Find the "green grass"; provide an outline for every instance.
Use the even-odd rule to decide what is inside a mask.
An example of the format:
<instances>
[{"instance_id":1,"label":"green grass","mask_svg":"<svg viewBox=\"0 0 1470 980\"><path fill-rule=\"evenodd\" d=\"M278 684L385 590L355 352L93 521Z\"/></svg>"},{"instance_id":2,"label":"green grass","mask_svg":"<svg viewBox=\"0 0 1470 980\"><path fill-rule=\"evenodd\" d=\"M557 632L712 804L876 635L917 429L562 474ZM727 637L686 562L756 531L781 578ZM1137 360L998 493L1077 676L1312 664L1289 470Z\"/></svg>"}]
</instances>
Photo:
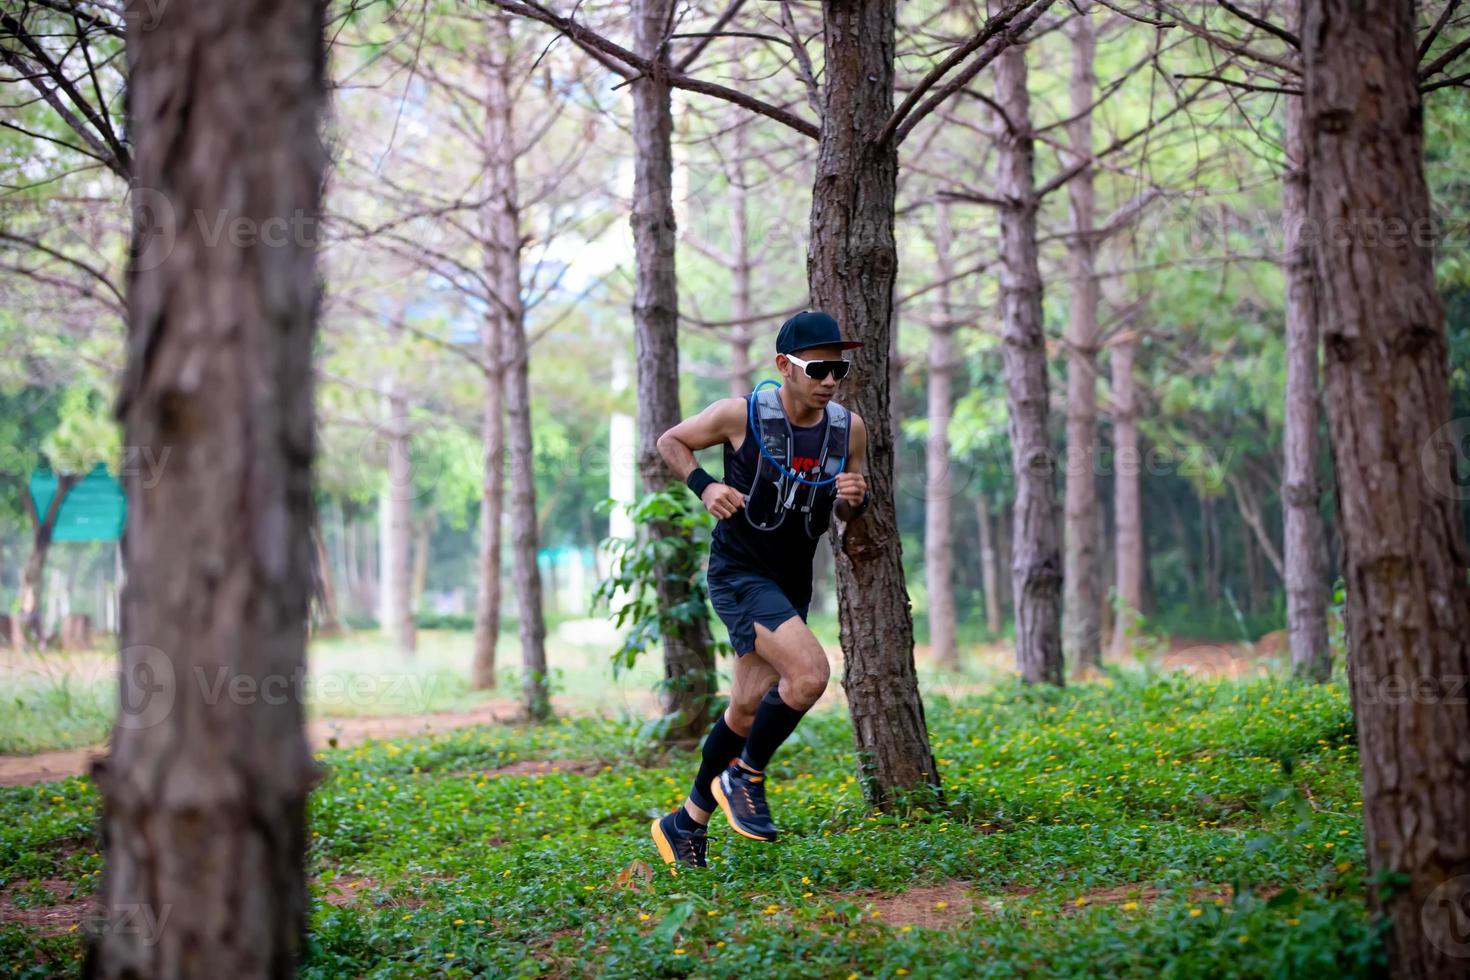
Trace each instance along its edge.
<instances>
[{"instance_id":1,"label":"green grass","mask_svg":"<svg viewBox=\"0 0 1470 980\"><path fill-rule=\"evenodd\" d=\"M1007 681L989 694L930 699L928 714L946 788L946 805L879 815L862 804L848 722L839 710L811 714L773 765L772 807L786 835L773 846L735 839L727 829L712 833L710 871L672 875L658 862L646 832L649 819L682 799L696 760L691 753L665 754L635 740L633 723L582 719L536 728L484 728L325 752L329 778L312 796L310 862L314 900L305 976L904 976L1360 976L1383 961L1376 934L1364 910L1356 747L1346 691L1340 684L1305 688L1282 680L1202 681L1139 672L1061 691L1022 689ZM85 894L100 863L93 834L98 798L84 780L0 791L0 884L45 902L36 882L61 878ZM976 904L974 918L912 928L872 914L874 899L938 883L962 885ZM78 936L42 939L16 925L0 926L0 968L35 977L77 969ZM578 759L583 771L494 777L486 773L522 759ZM641 860L654 865L653 877L636 890L619 886L619 875ZM324 897L344 881L357 882L352 903L332 906Z\"/></svg>"},{"instance_id":2,"label":"green grass","mask_svg":"<svg viewBox=\"0 0 1470 980\"><path fill-rule=\"evenodd\" d=\"M517 699L520 685L520 643L514 632L501 632L498 645L497 690L474 691L469 684L473 637L463 631L420 631L417 651L411 659L399 656L388 637L372 631L313 641L309 654L308 709L317 718L406 715L465 710L492 699ZM0 667L0 753L17 754L101 744L109 735L116 707L116 662L112 650L89 653L9 654ZM607 637L577 632L578 623L548 634L547 649L554 693L566 696L574 710L636 714L662 671L649 659L615 682L608 680Z\"/></svg>"}]
</instances>

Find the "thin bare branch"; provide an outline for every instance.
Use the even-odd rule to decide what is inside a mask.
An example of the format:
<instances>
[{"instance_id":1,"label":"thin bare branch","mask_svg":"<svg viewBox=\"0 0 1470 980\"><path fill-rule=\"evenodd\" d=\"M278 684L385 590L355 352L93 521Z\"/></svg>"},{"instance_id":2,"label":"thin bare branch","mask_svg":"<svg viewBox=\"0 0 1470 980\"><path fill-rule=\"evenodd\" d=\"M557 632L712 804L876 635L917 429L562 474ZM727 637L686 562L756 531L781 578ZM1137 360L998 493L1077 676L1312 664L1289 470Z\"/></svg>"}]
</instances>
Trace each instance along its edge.
<instances>
[{"instance_id":1,"label":"thin bare branch","mask_svg":"<svg viewBox=\"0 0 1470 980\"><path fill-rule=\"evenodd\" d=\"M1252 14L1228 0L1217 0L1220 6L1238 18L1280 39L1295 49L1300 50L1301 46L1300 39L1293 33L1263 18Z\"/></svg>"},{"instance_id":2,"label":"thin bare branch","mask_svg":"<svg viewBox=\"0 0 1470 980\"><path fill-rule=\"evenodd\" d=\"M600 35L569 17L561 17L533 0L487 0L504 10L534 20L554 28L587 49L595 50L626 65L636 72L651 73L657 71L661 78L673 87L727 101L781 123L815 140L821 134L817 126L783 109L728 87L699 79L659 66Z\"/></svg>"}]
</instances>

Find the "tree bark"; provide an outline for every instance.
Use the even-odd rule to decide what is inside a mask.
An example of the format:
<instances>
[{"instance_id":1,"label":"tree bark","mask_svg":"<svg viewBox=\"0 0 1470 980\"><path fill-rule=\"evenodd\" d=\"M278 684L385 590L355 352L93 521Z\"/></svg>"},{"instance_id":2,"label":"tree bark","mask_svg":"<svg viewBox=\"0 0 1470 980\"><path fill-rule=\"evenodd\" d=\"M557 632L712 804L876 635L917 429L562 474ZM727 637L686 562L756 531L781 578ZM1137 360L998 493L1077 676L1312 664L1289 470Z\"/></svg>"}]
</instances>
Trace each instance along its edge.
<instances>
[{"instance_id":1,"label":"tree bark","mask_svg":"<svg viewBox=\"0 0 1470 980\"><path fill-rule=\"evenodd\" d=\"M481 355L487 365L482 413L482 476L477 563L478 574L476 595L471 684L475 690L496 688L496 657L500 620L501 588L501 520L504 490L504 444L502 408L503 373L498 367L500 359L500 334L493 313L487 313L480 325Z\"/></svg>"},{"instance_id":2,"label":"tree bark","mask_svg":"<svg viewBox=\"0 0 1470 980\"><path fill-rule=\"evenodd\" d=\"M514 56L509 14L502 11L490 12L487 147L490 157L489 241L502 343L507 440L510 459L512 556L518 628L522 651L522 702L527 717L538 721L550 718L551 710L546 655L542 581L538 564L539 536L536 506L534 452L529 383L529 361L521 278L521 237L516 166L516 135L512 92Z\"/></svg>"},{"instance_id":3,"label":"tree bark","mask_svg":"<svg viewBox=\"0 0 1470 980\"><path fill-rule=\"evenodd\" d=\"M500 622L501 586L502 522L504 491L504 403L505 375L502 359L504 309L492 303L479 325L480 355L486 377L482 405L482 475L477 562L478 571L471 676L471 686L479 691L496 687L496 657ZM500 86L498 57L488 44L481 56L482 83L488 95L481 150L487 181L485 200L479 215L484 273L487 282L500 282L498 267L501 252L490 244L495 240L497 216L495 157L497 144L508 138L502 113L496 109L493 94ZM495 18L499 13L488 11L486 17Z\"/></svg>"},{"instance_id":4,"label":"tree bark","mask_svg":"<svg viewBox=\"0 0 1470 980\"><path fill-rule=\"evenodd\" d=\"M420 518L414 536L410 593L412 606L416 608L420 605L425 590L431 550L432 534L436 520L434 512L430 509Z\"/></svg>"},{"instance_id":5,"label":"tree bark","mask_svg":"<svg viewBox=\"0 0 1470 980\"><path fill-rule=\"evenodd\" d=\"M1068 183L1072 233L1066 246L1070 295L1066 350L1067 371L1063 631L1064 658L1079 668L1095 668L1101 664L1101 625L1102 585L1096 467L1097 421L1097 372L1099 288L1095 273L1096 236L1093 169L1087 162L1093 153L1091 108L1095 95L1094 53L1095 39L1090 4L1082 3L1072 22L1070 95L1072 119L1067 127L1073 163L1083 163L1082 168Z\"/></svg>"},{"instance_id":6,"label":"tree bark","mask_svg":"<svg viewBox=\"0 0 1470 980\"><path fill-rule=\"evenodd\" d=\"M1135 342L1130 336L1112 347L1110 359L1113 411L1116 609L1110 654L1115 659L1127 655L1143 603L1144 545L1142 533L1141 480L1142 461L1139 448L1136 391L1133 375ZM1183 558L1187 569L1190 556L1186 548Z\"/></svg>"},{"instance_id":7,"label":"tree bark","mask_svg":"<svg viewBox=\"0 0 1470 980\"><path fill-rule=\"evenodd\" d=\"M949 207L943 201L937 206L935 242L939 288L939 317L929 325L928 436L926 448L925 517L924 551L931 654L936 665L950 671L959 669L953 578L952 500L954 493L950 478L950 446L948 432L952 401L952 376L955 368L953 308L949 280L953 277Z\"/></svg>"},{"instance_id":8,"label":"tree bark","mask_svg":"<svg viewBox=\"0 0 1470 980\"><path fill-rule=\"evenodd\" d=\"M1053 455L1048 428L1048 385L1037 238L1037 199L1034 182L1034 142L1031 130L1025 47L1014 44L999 56L996 63L996 101L1005 115L999 126L997 192L1008 203L1000 209L1002 246L1001 301L1003 316L1003 358L1015 485L1012 568L1017 668L1024 682L1063 685L1063 659L1060 630L1060 597L1062 574Z\"/></svg>"},{"instance_id":9,"label":"tree bark","mask_svg":"<svg viewBox=\"0 0 1470 980\"><path fill-rule=\"evenodd\" d=\"M730 393L732 397L743 397L751 392L754 386L750 353L753 336L750 320L753 313L751 300L753 264L750 247L748 196L746 181L746 125L737 125L733 132L734 148L729 177L733 259L732 280L732 319L738 321L729 334L731 350Z\"/></svg>"},{"instance_id":10,"label":"tree bark","mask_svg":"<svg viewBox=\"0 0 1470 980\"><path fill-rule=\"evenodd\" d=\"M314 511L311 531L313 548L312 581L312 600L316 611L313 617L315 633L330 636L340 633L339 613L331 561L326 548L320 521L320 513Z\"/></svg>"},{"instance_id":11,"label":"tree bark","mask_svg":"<svg viewBox=\"0 0 1470 980\"><path fill-rule=\"evenodd\" d=\"M54 535L58 516L67 496L80 479L79 475L58 473L56 487L45 514L36 513L27 483L21 486L20 493L32 524L32 545L20 577L19 600L16 623L17 649L28 643L39 647L44 641L43 612L44 580L47 560Z\"/></svg>"},{"instance_id":12,"label":"tree bark","mask_svg":"<svg viewBox=\"0 0 1470 980\"><path fill-rule=\"evenodd\" d=\"M1283 511L1284 580L1287 598L1287 627L1293 672L1301 679L1325 683L1331 676L1331 651L1328 637L1324 539L1320 507L1321 485L1317 475L1319 409L1318 398L1318 330L1317 286L1312 254L1302 232L1306 231L1308 174L1304 157L1303 108L1300 97L1287 97L1285 108L1285 137L1286 169L1282 191L1282 215L1288 241L1283 261L1285 284L1286 383L1284 433L1284 468L1281 495ZM1300 1L1288 3L1290 31L1300 32Z\"/></svg>"},{"instance_id":13,"label":"tree bark","mask_svg":"<svg viewBox=\"0 0 1470 980\"><path fill-rule=\"evenodd\" d=\"M979 537L979 541L987 630L993 636L1000 632L1002 623L1000 593L1000 575L991 517L986 494L982 491L977 494L975 505Z\"/></svg>"},{"instance_id":14,"label":"tree bark","mask_svg":"<svg viewBox=\"0 0 1470 980\"><path fill-rule=\"evenodd\" d=\"M844 659L843 678L865 789L871 803L886 807L903 791L940 785L914 669L912 618L903 569L895 499L894 454L897 429L892 420L893 286L897 269L894 223L898 158L895 144L877 139L894 106L895 0L827 0L823 3L826 62L822 126L811 208L808 276L813 302L836 318L850 338L863 342L841 399L867 423L867 481L872 501L862 518L846 526L836 521L832 537L839 601L840 638Z\"/></svg>"},{"instance_id":15,"label":"tree bark","mask_svg":"<svg viewBox=\"0 0 1470 980\"><path fill-rule=\"evenodd\" d=\"M91 650L93 645L93 623L90 615L79 613L67 613L62 618L59 631L60 645L63 650L76 651L84 651Z\"/></svg>"},{"instance_id":16,"label":"tree bark","mask_svg":"<svg viewBox=\"0 0 1470 980\"><path fill-rule=\"evenodd\" d=\"M1362 771L1365 842L1369 873L1400 875L1401 887L1368 889L1371 908L1387 917L1390 972L1404 978L1464 976L1470 891L1470 717L1463 685L1470 672L1470 580L1460 505L1465 490L1453 483L1454 448L1449 439L1448 351L1443 310L1436 295L1423 158L1423 110L1419 91L1415 6L1408 0L1304 0L1303 45L1308 214L1323 236L1313 251L1321 295L1326 405L1336 474L1346 593L1350 676ZM1394 679L1407 681L1409 697Z\"/></svg>"},{"instance_id":17,"label":"tree bark","mask_svg":"<svg viewBox=\"0 0 1470 980\"><path fill-rule=\"evenodd\" d=\"M1012 546L1013 529L1015 518L1013 501L1005 500L998 511L994 527L997 543L997 552L1001 565L1001 574L997 577L1003 613L1008 609L1014 622L1015 612L1014 581L1011 571L1013 564L1014 550Z\"/></svg>"},{"instance_id":18,"label":"tree bark","mask_svg":"<svg viewBox=\"0 0 1470 980\"><path fill-rule=\"evenodd\" d=\"M636 283L633 309L636 337L638 404L638 460L643 493L662 490L673 478L655 445L659 436L680 421L678 354L678 300L675 259L676 225L673 203L672 118L670 89L657 72L631 82L634 106L635 188L631 218L636 258ZM670 741L703 737L712 721L712 700L716 684L708 621L702 614L663 632L665 679L662 708L672 721L665 730ZM673 30L673 0L635 0L634 13L635 52L664 66L668 63L667 35ZM683 570L661 565L657 568L659 610L666 611L688 602L694 582ZM671 524L653 523L645 532L660 540L684 533ZM679 550L693 546L685 539Z\"/></svg>"},{"instance_id":19,"label":"tree bark","mask_svg":"<svg viewBox=\"0 0 1470 980\"><path fill-rule=\"evenodd\" d=\"M384 514L381 522L383 558L383 599L381 605L385 618L382 628L390 634L397 650L404 655L412 655L416 649L416 630L413 617L411 540L414 491L410 425L407 401L395 381L390 380L386 403L388 418L382 429L388 447L387 484L383 492Z\"/></svg>"},{"instance_id":20,"label":"tree bark","mask_svg":"<svg viewBox=\"0 0 1470 980\"><path fill-rule=\"evenodd\" d=\"M323 3L283 4L258 0L194 0L155 22L128 17L129 129L136 152L135 194L144 188L172 205L136 213L128 281L128 361L117 408L127 446L170 446L169 464L154 482L128 474L119 710L108 758L92 771L103 798L102 835L106 859L99 900L106 923L91 936L85 974L92 977L278 977L292 975L304 941L307 897L304 873L306 798L317 772L310 755L299 683L304 673L311 555L311 466L315 450L312 351L320 300L314 241L327 154L318 130L325 102ZM254 243L208 242L193 216L229 213L263 230ZM266 230L283 223L306 231L274 239Z\"/></svg>"},{"instance_id":21,"label":"tree bark","mask_svg":"<svg viewBox=\"0 0 1470 980\"><path fill-rule=\"evenodd\" d=\"M345 505L339 505L337 511L340 548L343 570L343 580L346 597L346 613L352 615L360 611L364 604L365 583L361 577L358 565L357 528L353 512Z\"/></svg>"}]
</instances>

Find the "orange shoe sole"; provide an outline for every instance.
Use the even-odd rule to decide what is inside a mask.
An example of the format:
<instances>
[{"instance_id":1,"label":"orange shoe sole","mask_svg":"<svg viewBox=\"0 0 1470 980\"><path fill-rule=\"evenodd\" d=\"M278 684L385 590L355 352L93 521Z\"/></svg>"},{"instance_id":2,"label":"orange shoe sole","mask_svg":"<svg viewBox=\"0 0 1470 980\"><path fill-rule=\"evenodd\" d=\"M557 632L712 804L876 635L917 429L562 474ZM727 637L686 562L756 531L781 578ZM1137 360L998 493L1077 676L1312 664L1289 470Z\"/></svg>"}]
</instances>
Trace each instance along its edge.
<instances>
[{"instance_id":1,"label":"orange shoe sole","mask_svg":"<svg viewBox=\"0 0 1470 980\"><path fill-rule=\"evenodd\" d=\"M675 864L676 858L672 845L662 830L660 824L660 818L655 818L651 826L651 835L665 864Z\"/></svg>"},{"instance_id":2,"label":"orange shoe sole","mask_svg":"<svg viewBox=\"0 0 1470 980\"><path fill-rule=\"evenodd\" d=\"M720 785L720 779L717 775L710 785L711 793L719 805L731 828L737 833L749 839L764 842L772 842L776 839L772 837L764 837L747 831L738 825L732 814L730 805Z\"/></svg>"}]
</instances>

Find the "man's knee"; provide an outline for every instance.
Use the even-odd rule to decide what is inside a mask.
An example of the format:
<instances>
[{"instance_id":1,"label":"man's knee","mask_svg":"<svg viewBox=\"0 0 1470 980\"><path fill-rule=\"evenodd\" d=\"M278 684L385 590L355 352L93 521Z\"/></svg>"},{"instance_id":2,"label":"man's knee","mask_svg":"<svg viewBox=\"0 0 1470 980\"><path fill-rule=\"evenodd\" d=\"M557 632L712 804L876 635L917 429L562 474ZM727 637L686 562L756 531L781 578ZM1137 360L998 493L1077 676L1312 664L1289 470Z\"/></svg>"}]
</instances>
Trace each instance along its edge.
<instances>
[{"instance_id":1,"label":"man's knee","mask_svg":"<svg viewBox=\"0 0 1470 980\"><path fill-rule=\"evenodd\" d=\"M752 703L746 704L732 696L724 715L726 725L738 735L748 736L754 721L755 712L759 702L759 697Z\"/></svg>"},{"instance_id":2,"label":"man's knee","mask_svg":"<svg viewBox=\"0 0 1470 980\"><path fill-rule=\"evenodd\" d=\"M742 664L733 672L730 701L725 714L726 725L738 734L748 735L762 697L776 684L779 678L775 671L770 669L745 669L746 665Z\"/></svg>"},{"instance_id":3,"label":"man's knee","mask_svg":"<svg viewBox=\"0 0 1470 980\"><path fill-rule=\"evenodd\" d=\"M788 705L799 710L806 710L815 705L825 692L830 678L830 665L825 653L819 645L813 644L813 648L806 651L796 662L790 673L782 678L780 686L781 697Z\"/></svg>"}]
</instances>

